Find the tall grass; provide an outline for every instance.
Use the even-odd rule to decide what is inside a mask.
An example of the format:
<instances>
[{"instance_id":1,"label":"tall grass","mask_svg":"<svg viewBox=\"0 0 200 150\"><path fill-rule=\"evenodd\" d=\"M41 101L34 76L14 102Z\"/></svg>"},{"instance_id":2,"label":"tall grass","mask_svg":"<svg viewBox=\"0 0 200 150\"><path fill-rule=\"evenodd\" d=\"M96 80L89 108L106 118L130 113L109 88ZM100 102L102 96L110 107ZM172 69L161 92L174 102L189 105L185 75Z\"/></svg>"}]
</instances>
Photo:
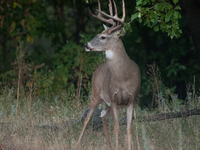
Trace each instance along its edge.
<instances>
[{"instance_id":1,"label":"tall grass","mask_svg":"<svg viewBox=\"0 0 200 150\"><path fill-rule=\"evenodd\" d=\"M13 90L12 88L3 93L0 98L0 145L8 150L42 150L66 150L77 149L76 144L81 131L83 124L79 123L72 127L73 122L80 116L88 103L84 104L78 109L76 107L72 102L73 98L67 103L63 103L67 96L70 100L70 95L67 93L62 93L62 96L54 96L52 102L46 102L37 97L33 97L31 107L29 109L30 94L20 99L18 106L18 112L16 115L16 102L14 103L15 98ZM142 150L166 150L170 149L179 150L187 149L200 150L200 120L199 116L190 116L190 117L175 119L153 122L140 122L134 121L132 129L133 135L133 148L138 150L138 146ZM86 131L81 144L80 150L103 150L108 148L102 128L93 131L92 125ZM120 126L119 139L120 149L127 149L127 141L126 126ZM163 110L169 110L174 111L183 110L183 106L175 101L179 101L175 95L171 104L165 109L165 105L161 105ZM135 107L136 114L151 115L157 113L157 111L153 112L139 109L139 105ZM115 138L113 134L113 124L112 119L110 119L109 126L112 144L113 148L115 144ZM193 105L189 107L198 108L200 107L197 105ZM120 117L124 117L125 113L122 111ZM161 102L165 100L164 96L160 98ZM196 100L196 104L198 104L198 100Z\"/></svg>"}]
</instances>

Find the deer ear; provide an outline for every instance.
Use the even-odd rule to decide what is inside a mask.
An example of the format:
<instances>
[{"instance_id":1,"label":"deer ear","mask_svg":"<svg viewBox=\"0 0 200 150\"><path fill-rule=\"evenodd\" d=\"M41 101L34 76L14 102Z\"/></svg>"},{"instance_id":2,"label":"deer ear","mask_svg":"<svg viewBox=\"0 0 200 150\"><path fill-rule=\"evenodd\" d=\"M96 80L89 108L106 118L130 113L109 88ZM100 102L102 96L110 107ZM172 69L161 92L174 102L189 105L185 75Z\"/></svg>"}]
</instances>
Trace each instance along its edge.
<instances>
[{"instance_id":1,"label":"deer ear","mask_svg":"<svg viewBox=\"0 0 200 150\"><path fill-rule=\"evenodd\" d=\"M107 27L104 23L103 26L105 30L109 29L109 27Z\"/></svg>"}]
</instances>

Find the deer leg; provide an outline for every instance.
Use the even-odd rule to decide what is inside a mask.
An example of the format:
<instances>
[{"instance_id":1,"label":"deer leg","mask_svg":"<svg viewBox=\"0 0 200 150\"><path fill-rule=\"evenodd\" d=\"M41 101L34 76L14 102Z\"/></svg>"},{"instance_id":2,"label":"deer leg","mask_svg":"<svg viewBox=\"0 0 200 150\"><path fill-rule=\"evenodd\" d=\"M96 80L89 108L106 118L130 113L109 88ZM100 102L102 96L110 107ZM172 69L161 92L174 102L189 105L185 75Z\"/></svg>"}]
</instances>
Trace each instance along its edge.
<instances>
[{"instance_id":1,"label":"deer leg","mask_svg":"<svg viewBox=\"0 0 200 150\"><path fill-rule=\"evenodd\" d=\"M103 125L104 132L106 139L108 145L110 150L112 149L111 142L110 141L108 129L108 121L107 123L109 116L110 118L111 112L111 107L107 107L106 110L102 110L105 111L105 115L102 117Z\"/></svg>"},{"instance_id":2,"label":"deer leg","mask_svg":"<svg viewBox=\"0 0 200 150\"><path fill-rule=\"evenodd\" d=\"M132 102L127 108L127 126L128 140L128 150L132 150L132 121L134 109L134 106Z\"/></svg>"},{"instance_id":3,"label":"deer leg","mask_svg":"<svg viewBox=\"0 0 200 150\"><path fill-rule=\"evenodd\" d=\"M116 146L116 150L118 150L118 136L119 128L118 117L118 113L117 106L114 102L113 104L112 109L114 124L114 130L115 134Z\"/></svg>"},{"instance_id":4,"label":"deer leg","mask_svg":"<svg viewBox=\"0 0 200 150\"><path fill-rule=\"evenodd\" d=\"M98 101L93 101L94 103L91 102L90 107L90 109L85 120L83 129L80 136L78 141L78 145L80 145L81 140L83 136L87 126L90 121L91 118L93 114L100 102L101 101L96 100Z\"/></svg>"}]
</instances>

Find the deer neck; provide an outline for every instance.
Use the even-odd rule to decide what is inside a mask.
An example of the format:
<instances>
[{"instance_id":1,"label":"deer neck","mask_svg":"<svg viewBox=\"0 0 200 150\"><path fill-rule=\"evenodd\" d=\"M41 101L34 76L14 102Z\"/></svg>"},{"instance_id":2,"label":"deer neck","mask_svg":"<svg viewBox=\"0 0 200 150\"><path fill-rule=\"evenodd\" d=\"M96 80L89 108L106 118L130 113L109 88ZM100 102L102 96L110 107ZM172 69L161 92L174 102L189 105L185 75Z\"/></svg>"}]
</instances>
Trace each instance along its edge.
<instances>
[{"instance_id":1,"label":"deer neck","mask_svg":"<svg viewBox=\"0 0 200 150\"><path fill-rule=\"evenodd\" d=\"M117 41L115 45L110 49L105 52L108 65L110 69L112 75L117 77L117 78L121 76L126 72L129 67L130 61L131 61L125 50L124 46L120 38L119 41Z\"/></svg>"}]
</instances>

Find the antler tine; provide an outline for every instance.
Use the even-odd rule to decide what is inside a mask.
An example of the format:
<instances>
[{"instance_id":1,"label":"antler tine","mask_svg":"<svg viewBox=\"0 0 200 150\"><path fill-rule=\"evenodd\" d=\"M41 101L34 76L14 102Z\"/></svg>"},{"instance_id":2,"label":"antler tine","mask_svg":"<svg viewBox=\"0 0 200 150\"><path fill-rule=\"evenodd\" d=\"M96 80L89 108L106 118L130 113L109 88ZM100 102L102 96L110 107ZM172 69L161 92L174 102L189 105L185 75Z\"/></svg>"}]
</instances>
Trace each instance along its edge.
<instances>
[{"instance_id":1,"label":"antler tine","mask_svg":"<svg viewBox=\"0 0 200 150\"><path fill-rule=\"evenodd\" d=\"M125 18L125 5L124 0L122 0L123 14L122 19L120 19L120 22L123 23L112 28L110 28L109 32L108 30L109 34L113 32L114 31L118 30L119 28L123 27ZM113 16L119 19L118 16L116 4L114 0L113 1L115 9L115 16ZM115 20L115 19L114 18L114 20Z\"/></svg>"},{"instance_id":2,"label":"antler tine","mask_svg":"<svg viewBox=\"0 0 200 150\"><path fill-rule=\"evenodd\" d=\"M93 15L93 17L98 19L101 20L101 21L112 25L114 26L117 24L111 19L106 19L101 16L101 12L100 14L99 12L97 16L92 13L89 7L88 8L89 12L92 17ZM100 1L98 0L98 7L99 11L98 9L97 12L101 11L101 8Z\"/></svg>"},{"instance_id":3,"label":"antler tine","mask_svg":"<svg viewBox=\"0 0 200 150\"><path fill-rule=\"evenodd\" d=\"M124 24L124 21L121 19L115 16L111 16L107 14L104 12L98 10L96 11L107 17L121 23L122 24Z\"/></svg>"},{"instance_id":4,"label":"antler tine","mask_svg":"<svg viewBox=\"0 0 200 150\"><path fill-rule=\"evenodd\" d=\"M117 30L122 27L123 27L125 18L125 5L124 0L122 0L122 2L123 14L121 20L118 16L117 9L116 5L115 0L112 0L114 5L115 13L114 17L113 15L113 11L112 4L111 0L109 0L109 7L110 15L109 15L102 11L101 10L100 0L98 0L98 10L96 10L98 13L98 15L94 15L91 11L89 7L88 8L89 12L93 17L98 19L101 20L101 21L112 25L111 29L110 27L108 31L109 34L116 30ZM110 19L106 19L101 16L103 15L109 18ZM116 22L120 23L116 26Z\"/></svg>"},{"instance_id":5,"label":"antler tine","mask_svg":"<svg viewBox=\"0 0 200 150\"><path fill-rule=\"evenodd\" d=\"M89 12L91 15L92 16L95 18L96 18L102 21L103 22L113 25L115 25L115 22L114 21L109 19L109 20L106 19L99 15L97 16L93 14L92 13L89 7L88 8Z\"/></svg>"},{"instance_id":6,"label":"antler tine","mask_svg":"<svg viewBox=\"0 0 200 150\"><path fill-rule=\"evenodd\" d=\"M101 5L99 0L98 1L98 10L102 11L101 10ZM99 14L98 12L98 16L101 16L100 12Z\"/></svg>"},{"instance_id":7,"label":"antler tine","mask_svg":"<svg viewBox=\"0 0 200 150\"><path fill-rule=\"evenodd\" d=\"M121 19L116 16L113 16L109 15L102 11L98 10L96 11L107 17L121 23L123 25L124 25L125 15L125 5L124 0L122 0L123 6L123 15Z\"/></svg>"},{"instance_id":8,"label":"antler tine","mask_svg":"<svg viewBox=\"0 0 200 150\"><path fill-rule=\"evenodd\" d=\"M115 1L113 0L113 2L115 10L115 16L118 17L117 9Z\"/></svg>"},{"instance_id":9,"label":"antler tine","mask_svg":"<svg viewBox=\"0 0 200 150\"><path fill-rule=\"evenodd\" d=\"M112 33L112 32L117 30L121 28L122 27L124 26L121 24L114 27L110 28L109 28L108 32L109 34Z\"/></svg>"},{"instance_id":10,"label":"antler tine","mask_svg":"<svg viewBox=\"0 0 200 150\"><path fill-rule=\"evenodd\" d=\"M111 0L109 0L109 11L111 16L113 16L113 13L112 4Z\"/></svg>"},{"instance_id":11,"label":"antler tine","mask_svg":"<svg viewBox=\"0 0 200 150\"><path fill-rule=\"evenodd\" d=\"M122 20L124 23L125 17L125 4L124 0L122 0L123 6L123 15Z\"/></svg>"}]
</instances>

